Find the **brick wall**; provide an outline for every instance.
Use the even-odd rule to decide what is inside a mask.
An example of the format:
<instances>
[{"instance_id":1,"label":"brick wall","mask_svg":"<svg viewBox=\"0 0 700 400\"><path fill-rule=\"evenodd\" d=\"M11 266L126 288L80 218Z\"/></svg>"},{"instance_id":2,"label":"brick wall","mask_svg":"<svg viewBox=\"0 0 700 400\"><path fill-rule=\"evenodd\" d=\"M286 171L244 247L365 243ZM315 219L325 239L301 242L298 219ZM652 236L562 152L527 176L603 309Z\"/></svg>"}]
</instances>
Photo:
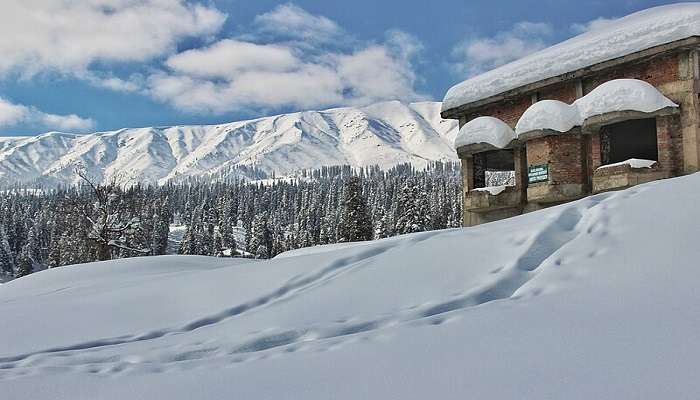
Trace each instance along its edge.
<instances>
[{"instance_id":1,"label":"brick wall","mask_svg":"<svg viewBox=\"0 0 700 400\"><path fill-rule=\"evenodd\" d=\"M532 140L527 143L527 161L529 166L536 165L549 164L550 184L584 184L587 180L583 174L583 145L582 136L579 134L565 134L567 135L550 136Z\"/></svg>"},{"instance_id":2,"label":"brick wall","mask_svg":"<svg viewBox=\"0 0 700 400\"><path fill-rule=\"evenodd\" d=\"M568 104L572 103L577 99L576 90L576 82L568 82L560 84L547 87L538 91L538 100L556 100L564 102Z\"/></svg>"},{"instance_id":3,"label":"brick wall","mask_svg":"<svg viewBox=\"0 0 700 400\"><path fill-rule=\"evenodd\" d=\"M503 121L514 128L521 115L532 105L531 96L522 96L522 97L509 101L494 104L480 109L475 112L468 115L467 122L481 116L489 116L497 118Z\"/></svg>"},{"instance_id":4,"label":"brick wall","mask_svg":"<svg viewBox=\"0 0 700 400\"><path fill-rule=\"evenodd\" d=\"M622 66L597 74L582 81L583 91L584 95L590 92L601 84L614 79L636 79L645 81L655 86L659 86L679 79L679 71L680 55L676 54L663 57L658 57L642 63Z\"/></svg>"}]
</instances>

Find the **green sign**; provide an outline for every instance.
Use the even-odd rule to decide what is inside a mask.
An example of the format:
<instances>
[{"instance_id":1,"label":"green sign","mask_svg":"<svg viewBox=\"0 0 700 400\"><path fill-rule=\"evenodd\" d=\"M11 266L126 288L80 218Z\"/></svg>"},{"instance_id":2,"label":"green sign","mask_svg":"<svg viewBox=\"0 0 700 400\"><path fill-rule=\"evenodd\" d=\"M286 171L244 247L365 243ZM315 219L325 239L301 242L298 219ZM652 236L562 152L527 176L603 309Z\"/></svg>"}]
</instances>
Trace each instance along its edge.
<instances>
[{"instance_id":1,"label":"green sign","mask_svg":"<svg viewBox=\"0 0 700 400\"><path fill-rule=\"evenodd\" d=\"M547 163L543 165L534 165L528 167L528 183L534 183L545 182L549 180L549 168Z\"/></svg>"}]
</instances>

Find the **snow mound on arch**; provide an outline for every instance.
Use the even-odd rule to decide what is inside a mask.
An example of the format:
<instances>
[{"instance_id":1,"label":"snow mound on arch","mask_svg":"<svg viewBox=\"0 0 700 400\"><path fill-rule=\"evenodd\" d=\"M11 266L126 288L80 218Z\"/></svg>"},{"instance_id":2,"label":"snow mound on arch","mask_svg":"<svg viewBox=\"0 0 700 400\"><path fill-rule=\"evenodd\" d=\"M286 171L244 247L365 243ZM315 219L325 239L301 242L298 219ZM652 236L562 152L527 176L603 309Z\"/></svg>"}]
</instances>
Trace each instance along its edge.
<instances>
[{"instance_id":1,"label":"snow mound on arch","mask_svg":"<svg viewBox=\"0 0 700 400\"><path fill-rule=\"evenodd\" d=\"M603 83L588 94L577 100L571 105L555 100L544 100L536 103L527 109L518 122L515 130L518 135L537 130L552 130L560 132L567 132L576 126L580 126L590 117L618 111L636 111L646 113L652 113L667 108L678 108L677 104L667 98L648 82L632 79L619 79Z\"/></svg>"},{"instance_id":2,"label":"snow mound on arch","mask_svg":"<svg viewBox=\"0 0 700 400\"><path fill-rule=\"evenodd\" d=\"M578 112L577 107L569 105L563 102L555 100L543 100L534 104L526 110L518 122L515 130L518 135L537 130L552 130L560 132L567 132L576 126L580 126L583 122L583 120Z\"/></svg>"},{"instance_id":3,"label":"snow mound on arch","mask_svg":"<svg viewBox=\"0 0 700 400\"><path fill-rule=\"evenodd\" d=\"M667 98L662 94L652 85L644 81L632 79L619 79L603 83L585 96L577 100L574 104L580 116L584 120L590 117L616 111L637 111L647 113L651 113L669 107L679 107L674 102Z\"/></svg>"},{"instance_id":4,"label":"snow mound on arch","mask_svg":"<svg viewBox=\"0 0 700 400\"><path fill-rule=\"evenodd\" d=\"M499 119L492 117L485 116L476 118L470 121L461 128L455 140L455 148L475 144L486 143L498 148L505 148L512 140L516 139L515 132L504 122Z\"/></svg>"}]
</instances>

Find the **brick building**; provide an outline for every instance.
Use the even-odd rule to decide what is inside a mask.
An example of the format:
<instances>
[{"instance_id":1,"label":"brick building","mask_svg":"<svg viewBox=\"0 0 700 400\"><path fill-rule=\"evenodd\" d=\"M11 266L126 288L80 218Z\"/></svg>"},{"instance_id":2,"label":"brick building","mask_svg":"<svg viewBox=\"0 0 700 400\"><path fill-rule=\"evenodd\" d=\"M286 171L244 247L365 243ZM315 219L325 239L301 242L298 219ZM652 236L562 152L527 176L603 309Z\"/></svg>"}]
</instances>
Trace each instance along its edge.
<instances>
[{"instance_id":1,"label":"brick building","mask_svg":"<svg viewBox=\"0 0 700 400\"><path fill-rule=\"evenodd\" d=\"M686 3L654 8L622 18L609 26L586 33L532 55L463 82L450 89L443 103L442 118L459 119L461 129L455 146L461 159L464 187L464 225L471 226L570 201L599 192L625 188L644 182L697 172L700 164L700 3Z\"/></svg>"}]
</instances>

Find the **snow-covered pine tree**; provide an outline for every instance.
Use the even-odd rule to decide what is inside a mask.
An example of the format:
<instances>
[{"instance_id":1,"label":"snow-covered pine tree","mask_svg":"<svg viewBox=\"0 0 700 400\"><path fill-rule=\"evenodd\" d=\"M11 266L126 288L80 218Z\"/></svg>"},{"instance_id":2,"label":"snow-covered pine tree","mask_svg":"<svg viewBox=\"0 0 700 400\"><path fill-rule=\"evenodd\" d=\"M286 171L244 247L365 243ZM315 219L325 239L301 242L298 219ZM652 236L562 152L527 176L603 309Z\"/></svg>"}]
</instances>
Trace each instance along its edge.
<instances>
[{"instance_id":1,"label":"snow-covered pine tree","mask_svg":"<svg viewBox=\"0 0 700 400\"><path fill-rule=\"evenodd\" d=\"M344 195L342 205L342 209L338 226L338 242L350 242L372 240L372 223L365 199L362 192L362 184L359 177L353 176L348 179L344 187Z\"/></svg>"},{"instance_id":2,"label":"snow-covered pine tree","mask_svg":"<svg viewBox=\"0 0 700 400\"><path fill-rule=\"evenodd\" d=\"M34 262L32 257L30 248L29 244L25 244L20 253L18 257L18 261L14 273L15 278L19 278L30 274L34 272Z\"/></svg>"},{"instance_id":3,"label":"snow-covered pine tree","mask_svg":"<svg viewBox=\"0 0 700 400\"><path fill-rule=\"evenodd\" d=\"M345 211L344 184L353 176L362 176L362 196L366 201L375 239L401 233L461 226L461 181L457 164L437 164L425 170L418 170L407 165L400 165L386 171L373 167L355 171L348 167L325 167L304 173L307 179L277 181L270 185L250 184L238 179L219 181L199 178L158 186L136 186L113 193L109 218L116 223L106 226L122 227L121 222L137 221L137 228L108 234L110 240L151 248L150 254L161 254L164 250L170 221L188 226L180 251L186 254L218 254L219 250L235 247L232 241L226 245L236 226L243 226L246 231L247 250L268 257L296 248L338 242L338 225ZM101 246L89 237L95 227L86 216L96 223L100 219L99 202L93 188L86 184L78 187L43 189L40 196L31 191L0 191L0 226L4 227L14 272L27 243L32 241L32 226L38 239L34 258L39 265L57 266L98 260ZM250 243L260 230L253 234L253 219L260 220L259 215L265 215L270 246ZM109 250L109 259L136 255L132 250L118 247Z\"/></svg>"},{"instance_id":4,"label":"snow-covered pine tree","mask_svg":"<svg viewBox=\"0 0 700 400\"><path fill-rule=\"evenodd\" d=\"M375 220L374 229L374 239L380 239L390 237L394 235L394 224L392 214L386 211L383 207L379 206L380 207L376 214L378 218Z\"/></svg>"},{"instance_id":5,"label":"snow-covered pine tree","mask_svg":"<svg viewBox=\"0 0 700 400\"><path fill-rule=\"evenodd\" d=\"M28 232L26 241L21 250L18 257L15 274L15 277L20 277L28 275L34 272L36 268L40 268L40 251L41 253L39 233L37 230L38 226L34 223Z\"/></svg>"},{"instance_id":6,"label":"snow-covered pine tree","mask_svg":"<svg viewBox=\"0 0 700 400\"><path fill-rule=\"evenodd\" d=\"M195 210L190 212L190 220L179 246L178 250L178 254L185 255L193 255L200 254L201 249L197 247L197 232L199 228L200 220L201 210L198 206Z\"/></svg>"},{"instance_id":7,"label":"snow-covered pine tree","mask_svg":"<svg viewBox=\"0 0 700 400\"><path fill-rule=\"evenodd\" d=\"M10 246L7 234L4 228L0 225L0 273L6 276L14 276L16 268L15 263L15 256Z\"/></svg>"},{"instance_id":8,"label":"snow-covered pine tree","mask_svg":"<svg viewBox=\"0 0 700 400\"><path fill-rule=\"evenodd\" d=\"M168 243L170 224L170 216L167 198L164 198L153 211L153 227L151 241L151 253L154 255L162 255L166 254Z\"/></svg>"},{"instance_id":9,"label":"snow-covered pine tree","mask_svg":"<svg viewBox=\"0 0 700 400\"><path fill-rule=\"evenodd\" d=\"M272 249L272 239L270 230L268 226L268 217L263 213L255 216L252 223L250 243L248 250L249 253L253 254L255 258L264 259L271 257Z\"/></svg>"},{"instance_id":10,"label":"snow-covered pine tree","mask_svg":"<svg viewBox=\"0 0 700 400\"><path fill-rule=\"evenodd\" d=\"M428 204L425 194L414 180L407 180L402 189L399 197L397 206L396 229L396 234L403 234L426 231L429 227L430 219L428 211Z\"/></svg>"}]
</instances>

